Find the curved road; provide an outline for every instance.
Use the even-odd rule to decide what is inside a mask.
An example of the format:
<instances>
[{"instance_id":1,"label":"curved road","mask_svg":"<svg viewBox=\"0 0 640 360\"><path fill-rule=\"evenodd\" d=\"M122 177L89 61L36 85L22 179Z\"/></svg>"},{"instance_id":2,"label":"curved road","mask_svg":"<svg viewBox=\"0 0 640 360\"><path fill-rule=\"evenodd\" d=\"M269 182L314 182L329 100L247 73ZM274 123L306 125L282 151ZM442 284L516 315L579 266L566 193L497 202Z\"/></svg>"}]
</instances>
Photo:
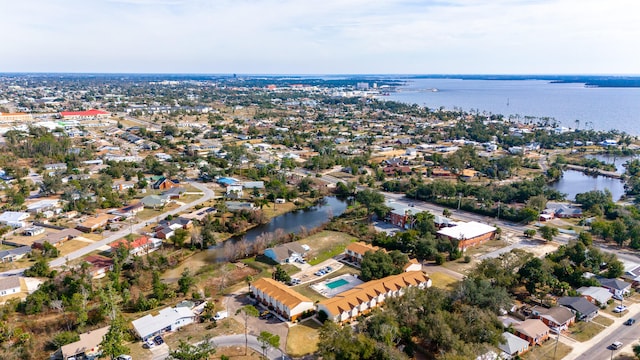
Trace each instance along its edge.
<instances>
[{"instance_id":1,"label":"curved road","mask_svg":"<svg viewBox=\"0 0 640 360\"><path fill-rule=\"evenodd\" d=\"M49 264L52 268L64 265L69 261L79 258L95 250L112 242L122 238L127 235L132 231L135 232L145 227L147 222L141 222L114 233L103 239L90 244L63 257L52 260ZM169 211L165 212L162 216L173 215L185 211L190 208L194 207L211 199L214 197L214 192L203 184L195 182L187 182L191 185L204 193L202 197L196 200ZM15 269L0 274L0 276L9 276L22 273L25 269Z\"/></svg>"}]
</instances>

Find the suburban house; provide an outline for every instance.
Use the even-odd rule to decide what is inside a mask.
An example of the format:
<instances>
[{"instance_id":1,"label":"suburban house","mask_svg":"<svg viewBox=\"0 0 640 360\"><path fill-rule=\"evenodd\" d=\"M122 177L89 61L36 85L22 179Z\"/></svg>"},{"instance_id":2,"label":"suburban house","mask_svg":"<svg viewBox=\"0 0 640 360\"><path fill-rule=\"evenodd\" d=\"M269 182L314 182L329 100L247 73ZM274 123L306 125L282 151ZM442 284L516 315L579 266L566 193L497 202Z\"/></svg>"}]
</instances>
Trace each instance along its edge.
<instances>
[{"instance_id":1,"label":"suburban house","mask_svg":"<svg viewBox=\"0 0 640 360\"><path fill-rule=\"evenodd\" d=\"M0 261L4 263L7 262L12 262L20 259L31 252L31 246L21 246L13 249L5 250L0 251Z\"/></svg>"},{"instance_id":2,"label":"suburban house","mask_svg":"<svg viewBox=\"0 0 640 360\"><path fill-rule=\"evenodd\" d=\"M114 210L110 212L111 214L127 218L135 215L144 209L144 204L141 202L137 202L126 206L119 209Z\"/></svg>"},{"instance_id":3,"label":"suburban house","mask_svg":"<svg viewBox=\"0 0 640 360\"><path fill-rule=\"evenodd\" d=\"M575 323L575 315L572 311L565 307L560 306L548 308L541 306L534 306L532 309L533 316L543 321L543 323L551 328L556 329L562 331L568 329L568 327Z\"/></svg>"},{"instance_id":4,"label":"suburban house","mask_svg":"<svg viewBox=\"0 0 640 360\"><path fill-rule=\"evenodd\" d=\"M161 177L151 185L153 189L166 190L176 187L180 186L178 180L172 180L165 177Z\"/></svg>"},{"instance_id":5,"label":"suburban house","mask_svg":"<svg viewBox=\"0 0 640 360\"><path fill-rule=\"evenodd\" d=\"M259 189L264 189L265 185L264 186L264 181L247 181L242 183L243 188L248 190Z\"/></svg>"},{"instance_id":6,"label":"suburban house","mask_svg":"<svg viewBox=\"0 0 640 360\"><path fill-rule=\"evenodd\" d=\"M168 196L160 195L150 195L143 197L140 201L143 205L144 207L153 209L160 208L164 206L169 202L169 198Z\"/></svg>"},{"instance_id":7,"label":"suburban house","mask_svg":"<svg viewBox=\"0 0 640 360\"><path fill-rule=\"evenodd\" d=\"M632 286L635 287L639 285L640 283L640 266L634 264L632 267L625 267L625 272L622 276L624 279L632 282Z\"/></svg>"},{"instance_id":8,"label":"suburban house","mask_svg":"<svg viewBox=\"0 0 640 360\"><path fill-rule=\"evenodd\" d=\"M170 199L179 199L186 191L187 190L183 187L177 186L179 187L173 187L165 191L163 191L162 196L167 197Z\"/></svg>"},{"instance_id":9,"label":"suburban house","mask_svg":"<svg viewBox=\"0 0 640 360\"><path fill-rule=\"evenodd\" d=\"M46 211L54 211L58 210L60 205L60 201L56 199L43 199L27 205L27 212L32 213L42 213Z\"/></svg>"},{"instance_id":10,"label":"suburban house","mask_svg":"<svg viewBox=\"0 0 640 360\"><path fill-rule=\"evenodd\" d=\"M8 296L9 295L16 294L21 292L21 287L20 278L17 276L11 276L7 277L0 277L0 297Z\"/></svg>"},{"instance_id":11,"label":"suburban house","mask_svg":"<svg viewBox=\"0 0 640 360\"><path fill-rule=\"evenodd\" d=\"M45 233L45 231L44 227L38 226L33 226L31 227L25 228L22 233L23 233L24 236L37 236L41 234Z\"/></svg>"},{"instance_id":12,"label":"suburban house","mask_svg":"<svg viewBox=\"0 0 640 360\"><path fill-rule=\"evenodd\" d=\"M558 304L571 310L575 314L577 321L591 321L598 313L598 307L587 300L583 297L570 297L562 297L558 299Z\"/></svg>"},{"instance_id":13,"label":"suburban house","mask_svg":"<svg viewBox=\"0 0 640 360\"><path fill-rule=\"evenodd\" d=\"M431 279L424 273L420 271L412 271L389 276L381 279L369 281L337 295L335 297L321 301L317 305L318 312L324 312L329 320L340 323L346 322L368 313L373 309L382 305L387 299L402 296L408 287L415 287L422 289L427 288L431 286Z\"/></svg>"},{"instance_id":14,"label":"suburban house","mask_svg":"<svg viewBox=\"0 0 640 360\"><path fill-rule=\"evenodd\" d=\"M7 212L0 214L0 224L1 224L15 228L21 228L26 226L25 220L29 218L30 214L26 212L5 211Z\"/></svg>"},{"instance_id":15,"label":"suburban house","mask_svg":"<svg viewBox=\"0 0 640 360\"><path fill-rule=\"evenodd\" d=\"M131 241L124 238L108 244L111 248L111 253L121 246L129 249L129 254L136 256L140 256L145 254L149 252L155 251L160 245L162 241L153 241L155 240L146 236L141 236Z\"/></svg>"},{"instance_id":16,"label":"suburban house","mask_svg":"<svg viewBox=\"0 0 640 360\"><path fill-rule=\"evenodd\" d=\"M305 312L314 310L314 305L313 301L305 296L298 293L289 287L275 280L268 278L261 278L251 284L250 287L251 293L261 302L266 306L273 307L274 311L289 321L295 321Z\"/></svg>"},{"instance_id":17,"label":"suburban house","mask_svg":"<svg viewBox=\"0 0 640 360\"><path fill-rule=\"evenodd\" d=\"M78 341L65 345L60 348L59 353L62 357L63 360L97 358L101 353L99 346L110 327L106 326L95 330L80 334L80 339Z\"/></svg>"},{"instance_id":18,"label":"suburban house","mask_svg":"<svg viewBox=\"0 0 640 360\"><path fill-rule=\"evenodd\" d=\"M185 229L189 229L193 227L193 223L191 219L189 219L182 217L175 217L177 218L173 218L170 220L162 220L158 222L158 226L155 228L158 229L166 227L170 227L174 230L176 230L180 228Z\"/></svg>"},{"instance_id":19,"label":"suburban house","mask_svg":"<svg viewBox=\"0 0 640 360\"><path fill-rule=\"evenodd\" d=\"M104 277L108 271L113 271L114 260L108 257L100 255L89 255L83 260L90 264L90 272L93 279L98 279Z\"/></svg>"},{"instance_id":20,"label":"suburban house","mask_svg":"<svg viewBox=\"0 0 640 360\"><path fill-rule=\"evenodd\" d=\"M592 287L582 287L576 290L580 295L592 303L599 306L602 305L606 305L611 298L613 294L607 289L602 287L590 286Z\"/></svg>"},{"instance_id":21,"label":"suburban house","mask_svg":"<svg viewBox=\"0 0 640 360\"><path fill-rule=\"evenodd\" d=\"M578 218L582 216L582 209L571 205L566 203L552 202L548 202L545 209L543 213L552 215L559 218Z\"/></svg>"},{"instance_id":22,"label":"suburban house","mask_svg":"<svg viewBox=\"0 0 640 360\"><path fill-rule=\"evenodd\" d=\"M77 225L76 229L86 233L90 233L106 226L108 222L112 219L112 216L107 214L103 214L91 217L82 223Z\"/></svg>"},{"instance_id":23,"label":"suburban house","mask_svg":"<svg viewBox=\"0 0 640 360\"><path fill-rule=\"evenodd\" d=\"M244 196L243 189L243 185L239 184L228 184L226 188L226 197L230 198L234 198L236 199L241 198Z\"/></svg>"},{"instance_id":24,"label":"suburban house","mask_svg":"<svg viewBox=\"0 0 640 360\"><path fill-rule=\"evenodd\" d=\"M149 314L131 322L137 335L144 341L147 339L163 333L175 331L184 326L193 323L196 316L192 310L186 307L177 307L173 308L165 308L160 310L157 316Z\"/></svg>"},{"instance_id":25,"label":"suburban house","mask_svg":"<svg viewBox=\"0 0 640 360\"><path fill-rule=\"evenodd\" d=\"M281 264L286 263L294 262L299 259L301 260L307 252L303 246L297 243L293 242L279 245L265 250L264 255L270 258L276 262Z\"/></svg>"},{"instance_id":26,"label":"suburban house","mask_svg":"<svg viewBox=\"0 0 640 360\"><path fill-rule=\"evenodd\" d=\"M442 228L437 233L440 237L452 241L457 241L459 250L464 251L466 248L480 244L492 239L495 235L496 227L473 221L465 223L458 223L458 225L451 227Z\"/></svg>"},{"instance_id":27,"label":"suburban house","mask_svg":"<svg viewBox=\"0 0 640 360\"><path fill-rule=\"evenodd\" d=\"M520 355L528 351L530 345L528 341L521 338L508 332L504 332L502 335L505 340L505 342L498 345L498 347L503 353L500 359L510 359Z\"/></svg>"},{"instance_id":28,"label":"suburban house","mask_svg":"<svg viewBox=\"0 0 640 360\"><path fill-rule=\"evenodd\" d=\"M45 242L57 247L67 241L77 237L82 234L79 230L73 229L65 229L58 232L48 234L43 238L35 241L32 245L33 248L42 249Z\"/></svg>"},{"instance_id":29,"label":"suburban house","mask_svg":"<svg viewBox=\"0 0 640 360\"><path fill-rule=\"evenodd\" d=\"M362 262L363 257L367 251L375 252L381 248L362 242L353 242L348 245L345 250L345 254L350 262L358 264Z\"/></svg>"},{"instance_id":30,"label":"suburban house","mask_svg":"<svg viewBox=\"0 0 640 360\"><path fill-rule=\"evenodd\" d=\"M620 299L624 296L628 296L630 293L631 284L621 280L617 279L612 279L601 277L596 277L597 280L603 288L605 288L610 291L615 299Z\"/></svg>"},{"instance_id":31,"label":"suburban house","mask_svg":"<svg viewBox=\"0 0 640 360\"><path fill-rule=\"evenodd\" d=\"M539 319L528 319L518 324L514 325L514 329L517 336L529 342L530 345L540 345L549 338L549 334L550 330L548 326Z\"/></svg>"},{"instance_id":32,"label":"suburban house","mask_svg":"<svg viewBox=\"0 0 640 360\"><path fill-rule=\"evenodd\" d=\"M254 204L252 202L230 201L226 201L225 204L227 208L228 211L233 212L245 210L247 210L251 211L256 209Z\"/></svg>"}]
</instances>

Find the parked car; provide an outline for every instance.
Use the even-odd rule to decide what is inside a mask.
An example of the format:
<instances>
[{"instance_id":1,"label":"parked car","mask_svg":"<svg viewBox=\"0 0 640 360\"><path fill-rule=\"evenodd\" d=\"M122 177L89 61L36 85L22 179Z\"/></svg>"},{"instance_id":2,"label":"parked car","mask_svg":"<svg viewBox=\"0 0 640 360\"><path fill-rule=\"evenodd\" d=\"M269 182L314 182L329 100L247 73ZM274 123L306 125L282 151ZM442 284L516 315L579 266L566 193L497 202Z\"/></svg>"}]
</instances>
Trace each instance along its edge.
<instances>
[{"instance_id":1,"label":"parked car","mask_svg":"<svg viewBox=\"0 0 640 360\"><path fill-rule=\"evenodd\" d=\"M118 360L132 360L132 357L129 355L120 355L115 359Z\"/></svg>"},{"instance_id":2,"label":"parked car","mask_svg":"<svg viewBox=\"0 0 640 360\"><path fill-rule=\"evenodd\" d=\"M164 341L160 335L159 335L154 338L154 341L156 345L160 345L164 343Z\"/></svg>"},{"instance_id":3,"label":"parked car","mask_svg":"<svg viewBox=\"0 0 640 360\"><path fill-rule=\"evenodd\" d=\"M629 318L624 324L628 326L629 326L633 325L636 321L635 319L631 318Z\"/></svg>"},{"instance_id":4,"label":"parked car","mask_svg":"<svg viewBox=\"0 0 640 360\"><path fill-rule=\"evenodd\" d=\"M149 338L143 343L143 347L148 349L152 348L156 345L153 339Z\"/></svg>"},{"instance_id":5,"label":"parked car","mask_svg":"<svg viewBox=\"0 0 640 360\"><path fill-rule=\"evenodd\" d=\"M621 313L627 310L627 307L623 305L618 305L620 306L616 306L613 311L615 313Z\"/></svg>"},{"instance_id":6,"label":"parked car","mask_svg":"<svg viewBox=\"0 0 640 360\"><path fill-rule=\"evenodd\" d=\"M221 312L217 312L214 317L214 320L218 321L228 317L228 312L226 311L219 311Z\"/></svg>"},{"instance_id":7,"label":"parked car","mask_svg":"<svg viewBox=\"0 0 640 360\"><path fill-rule=\"evenodd\" d=\"M617 342L612 343L610 346L611 349L615 350L620 349L623 345L623 343L619 341L615 341Z\"/></svg>"}]
</instances>

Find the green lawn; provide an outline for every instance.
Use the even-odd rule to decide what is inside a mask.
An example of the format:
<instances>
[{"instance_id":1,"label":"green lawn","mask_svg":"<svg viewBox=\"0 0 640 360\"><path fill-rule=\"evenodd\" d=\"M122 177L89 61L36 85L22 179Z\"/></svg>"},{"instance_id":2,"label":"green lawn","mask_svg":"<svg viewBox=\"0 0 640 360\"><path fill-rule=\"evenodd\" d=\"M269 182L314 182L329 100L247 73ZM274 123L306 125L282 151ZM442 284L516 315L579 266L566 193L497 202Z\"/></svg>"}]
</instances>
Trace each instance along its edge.
<instances>
[{"instance_id":1,"label":"green lawn","mask_svg":"<svg viewBox=\"0 0 640 360\"><path fill-rule=\"evenodd\" d=\"M344 252L346 247L346 245L342 244L340 244L320 253L312 259L308 261L310 265L316 265L324 261L340 254Z\"/></svg>"},{"instance_id":2,"label":"green lawn","mask_svg":"<svg viewBox=\"0 0 640 360\"><path fill-rule=\"evenodd\" d=\"M614 322L614 320L610 319L610 318L599 315L592 320L592 321L604 326L608 326L607 327L613 324Z\"/></svg>"},{"instance_id":3,"label":"green lawn","mask_svg":"<svg viewBox=\"0 0 640 360\"><path fill-rule=\"evenodd\" d=\"M437 288L451 290L458 280L451 276L447 274L440 272L435 272L428 275L432 281L432 285Z\"/></svg>"},{"instance_id":4,"label":"green lawn","mask_svg":"<svg viewBox=\"0 0 640 360\"><path fill-rule=\"evenodd\" d=\"M578 322L573 326L569 329L570 337L580 342L583 342L589 340L606 328L598 323L590 322Z\"/></svg>"},{"instance_id":5,"label":"green lawn","mask_svg":"<svg viewBox=\"0 0 640 360\"><path fill-rule=\"evenodd\" d=\"M293 357L298 357L313 353L318 350L319 337L318 330L320 326L317 322L311 319L308 319L290 328L288 334L286 346L286 352Z\"/></svg>"},{"instance_id":6,"label":"green lawn","mask_svg":"<svg viewBox=\"0 0 640 360\"><path fill-rule=\"evenodd\" d=\"M552 338L545 343L541 346L530 347L530 351L529 351L520 357L524 359L535 360L552 360L561 359L571 352L572 349L573 348L561 342L556 342L556 339L552 337Z\"/></svg>"}]
</instances>

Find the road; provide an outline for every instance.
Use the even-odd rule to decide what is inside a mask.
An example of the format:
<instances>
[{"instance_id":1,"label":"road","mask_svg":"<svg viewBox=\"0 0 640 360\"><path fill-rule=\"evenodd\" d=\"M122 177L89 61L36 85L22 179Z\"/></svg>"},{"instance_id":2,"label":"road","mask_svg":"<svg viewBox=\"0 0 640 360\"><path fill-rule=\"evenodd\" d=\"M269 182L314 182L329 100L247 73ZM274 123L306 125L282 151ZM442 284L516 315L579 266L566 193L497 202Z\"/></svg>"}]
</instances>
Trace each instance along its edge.
<instances>
[{"instance_id":1,"label":"road","mask_svg":"<svg viewBox=\"0 0 640 360\"><path fill-rule=\"evenodd\" d=\"M564 359L571 360L575 359L582 360L603 360L610 359L613 354L614 359L620 353L632 353L631 346L635 344L640 337L640 327L639 323L629 326L624 325L623 322L632 317L638 319L640 312L640 305L634 304L629 307L630 311L614 321L616 322L600 334L593 338L590 344L583 343L584 348L576 344L573 347L579 347L577 356L570 354ZM623 343L622 349L612 351L609 347L614 341L619 341ZM587 348L589 344L593 346Z\"/></svg>"},{"instance_id":2,"label":"road","mask_svg":"<svg viewBox=\"0 0 640 360\"><path fill-rule=\"evenodd\" d=\"M211 342L217 347L236 347L238 346L245 347L245 338L244 334L239 334L237 335L220 336L211 339ZM151 350L153 360L165 360L169 355L169 349L166 345L161 347L156 347ZM269 348L266 353L268 360L286 360L291 359L279 349ZM263 350L256 336L252 335L248 335L247 340L248 347L256 351L261 354ZM202 343L202 341L194 344L195 345Z\"/></svg>"},{"instance_id":3,"label":"road","mask_svg":"<svg viewBox=\"0 0 640 360\"><path fill-rule=\"evenodd\" d=\"M146 226L147 222L141 222L114 233L103 239L90 244L63 257L61 257L53 260L48 264L53 268L61 266L72 260L79 258L99 248L124 237L133 231L134 232L138 231ZM203 184L195 182L189 182L187 183L203 192L204 194L201 198L164 213L163 216L172 215L185 211L188 209L212 199L214 196L214 192ZM0 276L9 276L22 273L25 269L16 269L1 273Z\"/></svg>"}]
</instances>

